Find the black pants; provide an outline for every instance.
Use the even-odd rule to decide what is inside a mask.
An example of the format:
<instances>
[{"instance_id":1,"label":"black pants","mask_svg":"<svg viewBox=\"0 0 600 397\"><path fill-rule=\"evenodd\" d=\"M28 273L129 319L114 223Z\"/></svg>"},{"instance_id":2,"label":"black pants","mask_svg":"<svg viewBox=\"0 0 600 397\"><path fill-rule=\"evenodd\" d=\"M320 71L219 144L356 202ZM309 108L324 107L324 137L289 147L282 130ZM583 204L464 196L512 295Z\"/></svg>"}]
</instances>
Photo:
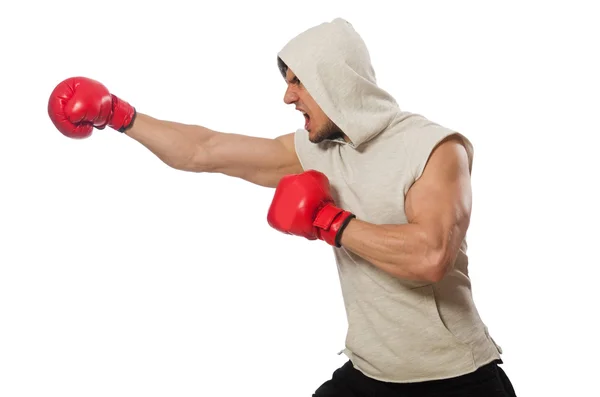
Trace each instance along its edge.
<instances>
[{"instance_id":1,"label":"black pants","mask_svg":"<svg viewBox=\"0 0 600 397\"><path fill-rule=\"evenodd\" d=\"M331 379L327 381L317 389L313 397L422 397L516 397L512 384L503 370L497 365L501 362L493 362L480 368L472 373L453 378L413 383L391 383L379 381L368 377L353 367L352 363L349 361L334 372Z\"/></svg>"}]
</instances>

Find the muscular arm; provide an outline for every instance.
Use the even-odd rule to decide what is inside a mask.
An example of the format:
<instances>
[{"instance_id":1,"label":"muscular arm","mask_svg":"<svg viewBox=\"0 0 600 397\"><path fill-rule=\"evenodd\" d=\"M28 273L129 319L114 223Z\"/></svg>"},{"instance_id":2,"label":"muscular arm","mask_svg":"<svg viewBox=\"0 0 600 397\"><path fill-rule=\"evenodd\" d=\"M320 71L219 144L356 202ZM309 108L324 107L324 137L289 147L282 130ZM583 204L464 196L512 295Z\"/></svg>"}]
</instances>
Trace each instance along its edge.
<instances>
[{"instance_id":1,"label":"muscular arm","mask_svg":"<svg viewBox=\"0 0 600 397\"><path fill-rule=\"evenodd\" d=\"M471 192L469 162L466 151L459 139L454 137L444 141L433 151L422 175L411 187L405 199L405 207L408 223L400 225L377 225L355 219L350 222L341 237L341 245L369 261L376 266L396 277L431 282L437 282L442 278L455 260L470 223L471 203Z\"/></svg>"},{"instance_id":2,"label":"muscular arm","mask_svg":"<svg viewBox=\"0 0 600 397\"><path fill-rule=\"evenodd\" d=\"M275 187L281 177L287 174L303 172L295 151L293 134L284 135L275 139L270 139L216 131L200 126L161 120L142 114L138 114L132 127L126 131L127 135L142 144L169 166L185 171L218 173L243 179L255 184L267 187Z\"/></svg>"}]
</instances>

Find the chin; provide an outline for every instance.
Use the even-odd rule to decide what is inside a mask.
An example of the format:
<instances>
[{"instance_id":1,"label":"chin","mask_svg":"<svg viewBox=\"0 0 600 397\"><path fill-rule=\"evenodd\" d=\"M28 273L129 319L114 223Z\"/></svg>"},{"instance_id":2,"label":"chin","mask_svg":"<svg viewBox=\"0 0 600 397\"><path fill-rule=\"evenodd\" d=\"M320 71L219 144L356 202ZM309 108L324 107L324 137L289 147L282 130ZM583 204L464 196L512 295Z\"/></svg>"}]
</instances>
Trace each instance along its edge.
<instances>
[{"instance_id":1,"label":"chin","mask_svg":"<svg viewBox=\"0 0 600 397\"><path fill-rule=\"evenodd\" d=\"M317 136L319 135L314 136L309 133L309 137L308 137L310 142L317 144L317 143L321 143L324 139L323 137Z\"/></svg>"}]
</instances>

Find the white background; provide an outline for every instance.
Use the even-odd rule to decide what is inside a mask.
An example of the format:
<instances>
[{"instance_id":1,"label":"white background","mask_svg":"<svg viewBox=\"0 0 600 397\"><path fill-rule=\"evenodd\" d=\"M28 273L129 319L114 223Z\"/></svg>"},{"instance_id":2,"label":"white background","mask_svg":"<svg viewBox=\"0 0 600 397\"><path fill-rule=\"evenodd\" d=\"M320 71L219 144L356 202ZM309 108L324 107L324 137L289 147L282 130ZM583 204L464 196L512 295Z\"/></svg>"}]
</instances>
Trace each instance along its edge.
<instances>
[{"instance_id":1,"label":"white background","mask_svg":"<svg viewBox=\"0 0 600 397\"><path fill-rule=\"evenodd\" d=\"M291 38L309 27L339 16L348 19L366 40L380 84L393 94L403 109L418 113L470 137L475 146L473 218L468 237L475 301L492 335L504 350L504 367L520 396L589 396L597 394L598 342L598 207L598 107L599 103L598 16L586 3L481 2L369 1L354 5L345 1L259 2L198 2L63 1L5 2L0 9L1 57L0 233L0 396L308 396L347 359L336 354L343 348L346 324L333 255L326 244L279 234L265 223L273 191L225 176L187 173L171 169L138 143L112 130L97 131L87 140L71 140L59 134L46 115L47 98L54 86L65 78L80 75L97 79L140 111L167 120L198 124L223 131L273 138L302 126L303 117L282 101L285 86L276 67L276 52Z\"/></svg>"}]
</instances>

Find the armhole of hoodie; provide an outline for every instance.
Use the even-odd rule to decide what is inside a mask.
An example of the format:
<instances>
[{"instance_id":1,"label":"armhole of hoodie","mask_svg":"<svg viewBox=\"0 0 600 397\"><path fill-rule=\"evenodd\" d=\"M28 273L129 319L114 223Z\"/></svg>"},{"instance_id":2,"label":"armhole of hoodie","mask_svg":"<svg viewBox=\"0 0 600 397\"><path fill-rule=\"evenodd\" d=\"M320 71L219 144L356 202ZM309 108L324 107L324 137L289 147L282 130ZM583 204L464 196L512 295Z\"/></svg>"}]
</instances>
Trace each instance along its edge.
<instances>
[{"instance_id":1,"label":"armhole of hoodie","mask_svg":"<svg viewBox=\"0 0 600 397\"><path fill-rule=\"evenodd\" d=\"M422 175L432 153L437 146L448 137L453 136L458 136L462 141L467 151L469 162L469 171L472 171L473 157L473 145L463 134L437 125L433 126L428 127L411 131L404 141L407 161L407 166L411 175L410 183L406 185L404 193L407 194L410 188Z\"/></svg>"},{"instance_id":2,"label":"armhole of hoodie","mask_svg":"<svg viewBox=\"0 0 600 397\"><path fill-rule=\"evenodd\" d=\"M307 158L307 151L305 146L307 138L307 133L303 130L300 129L295 131L294 138L294 143L296 154L303 170L305 171L308 170L306 156Z\"/></svg>"}]
</instances>

